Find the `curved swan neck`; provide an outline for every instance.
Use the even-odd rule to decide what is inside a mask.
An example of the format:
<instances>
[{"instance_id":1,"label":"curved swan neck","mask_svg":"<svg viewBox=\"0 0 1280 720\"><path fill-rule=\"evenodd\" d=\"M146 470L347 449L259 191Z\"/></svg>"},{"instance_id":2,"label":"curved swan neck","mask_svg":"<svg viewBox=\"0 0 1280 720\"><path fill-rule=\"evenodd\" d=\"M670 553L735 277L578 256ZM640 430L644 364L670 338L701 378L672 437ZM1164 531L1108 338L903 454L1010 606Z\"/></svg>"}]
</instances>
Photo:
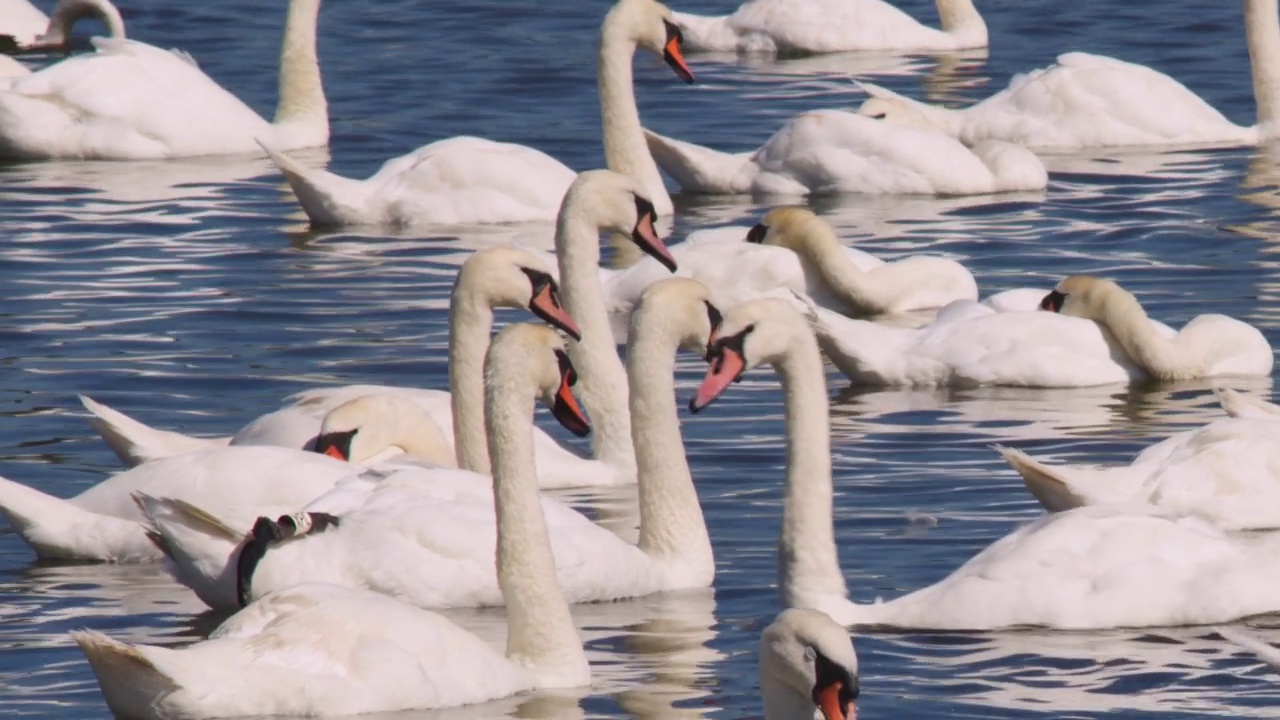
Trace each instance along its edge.
<instances>
[{"instance_id":1,"label":"curved swan neck","mask_svg":"<svg viewBox=\"0 0 1280 720\"><path fill-rule=\"evenodd\" d=\"M126 35L123 19L118 10L109 2L102 0L63 0L54 7L48 27L44 34L37 40L37 44L65 44L74 24L82 19L95 18L102 22L106 29L108 37L124 39Z\"/></svg>"},{"instance_id":2,"label":"curved swan neck","mask_svg":"<svg viewBox=\"0 0 1280 720\"><path fill-rule=\"evenodd\" d=\"M1257 121L1264 135L1273 135L1280 132L1280 86L1280 14L1275 0L1244 0L1244 17L1247 47L1249 52L1257 113Z\"/></svg>"},{"instance_id":3,"label":"curved swan neck","mask_svg":"<svg viewBox=\"0 0 1280 720\"><path fill-rule=\"evenodd\" d=\"M989 34L985 22L971 0L936 0L936 6L942 30L947 33L976 44L985 43Z\"/></svg>"},{"instance_id":4,"label":"curved swan neck","mask_svg":"<svg viewBox=\"0 0 1280 720\"><path fill-rule=\"evenodd\" d=\"M287 13L281 51L279 77L279 99L273 124L278 126L287 124L297 126L309 134L322 132L324 141L328 139L328 123L327 102L324 94L316 46L317 26L320 0L291 0ZM279 142L285 150L291 143Z\"/></svg>"},{"instance_id":5,"label":"curved swan neck","mask_svg":"<svg viewBox=\"0 0 1280 720\"><path fill-rule=\"evenodd\" d=\"M641 185L660 217L673 214L673 205L645 139L635 97L632 64L637 45L616 25L626 17L612 13L602 26L597 62L598 85L601 111L604 152L607 168L628 176Z\"/></svg>"},{"instance_id":6,"label":"curved swan neck","mask_svg":"<svg viewBox=\"0 0 1280 720\"><path fill-rule=\"evenodd\" d=\"M569 353L580 377L575 392L586 407L592 423L592 446L595 457L613 467L623 476L634 476L636 465L631 439L627 378L615 347L599 273L599 232L595 225L575 212L565 210L557 221L556 251L565 308L578 324L583 340L569 343Z\"/></svg>"},{"instance_id":7,"label":"curved swan neck","mask_svg":"<svg viewBox=\"0 0 1280 720\"><path fill-rule=\"evenodd\" d=\"M831 227L824 221L815 218L806 225L802 239L795 249L808 274L816 274L829 290L859 313L874 314L888 311L891 298L886 298L872 275L863 272L851 259Z\"/></svg>"},{"instance_id":8,"label":"curved swan neck","mask_svg":"<svg viewBox=\"0 0 1280 720\"><path fill-rule=\"evenodd\" d=\"M1127 292L1121 290L1108 295L1096 320L1106 328L1129 357L1131 361L1157 380L1176 380L1196 376L1198 372L1194 359L1188 357L1177 348L1175 342L1160 335L1135 297Z\"/></svg>"},{"instance_id":9,"label":"curved swan neck","mask_svg":"<svg viewBox=\"0 0 1280 720\"><path fill-rule=\"evenodd\" d=\"M833 506L828 401L822 360L814 337L807 331L798 332L789 352L775 364L784 392L786 427L787 475L779 553L779 583L784 607L814 607L833 597L844 598L847 593L834 538Z\"/></svg>"},{"instance_id":10,"label":"curved swan neck","mask_svg":"<svg viewBox=\"0 0 1280 720\"><path fill-rule=\"evenodd\" d=\"M520 370L510 368L519 358L489 364L485 404L488 446L494 469L494 498L497 529L497 573L508 616L507 658L538 673L569 674L573 677L588 677L587 660L559 585L534 469L532 417L535 405L527 383L518 381Z\"/></svg>"},{"instance_id":11,"label":"curved swan neck","mask_svg":"<svg viewBox=\"0 0 1280 720\"><path fill-rule=\"evenodd\" d=\"M456 460L459 467L485 474L491 473L484 421L484 402L483 369L484 355L488 348L493 315L490 305L464 289L460 280L451 295L449 318L449 380L451 395L452 419Z\"/></svg>"},{"instance_id":12,"label":"curved swan neck","mask_svg":"<svg viewBox=\"0 0 1280 720\"><path fill-rule=\"evenodd\" d=\"M675 398L675 354L683 338L676 324L663 317L663 308L642 307L632 318L631 341L627 354L627 373L631 386L629 406L632 418L632 437L636 455L640 522L638 547L649 556L660 561L679 562L690 570L709 579L714 576L714 558L704 518L685 454Z\"/></svg>"}]
</instances>

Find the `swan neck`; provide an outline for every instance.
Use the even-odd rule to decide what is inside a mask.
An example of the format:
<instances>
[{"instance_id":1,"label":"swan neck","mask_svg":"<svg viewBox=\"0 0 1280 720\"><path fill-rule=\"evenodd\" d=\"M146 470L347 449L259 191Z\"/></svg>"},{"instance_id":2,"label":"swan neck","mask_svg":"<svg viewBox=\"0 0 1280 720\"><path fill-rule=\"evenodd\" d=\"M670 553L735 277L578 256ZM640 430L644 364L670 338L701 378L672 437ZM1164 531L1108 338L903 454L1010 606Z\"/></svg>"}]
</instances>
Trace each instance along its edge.
<instances>
[{"instance_id":1,"label":"swan neck","mask_svg":"<svg viewBox=\"0 0 1280 720\"><path fill-rule=\"evenodd\" d=\"M116 7L109 2L101 0L64 0L55 6L47 29L40 39L43 42L65 43L74 25L80 20L88 18L96 18L104 25L108 36L117 39L124 39L126 35L123 19Z\"/></svg>"},{"instance_id":2,"label":"swan neck","mask_svg":"<svg viewBox=\"0 0 1280 720\"><path fill-rule=\"evenodd\" d=\"M1244 17L1246 32L1246 41L1249 53L1257 112L1257 122L1264 135L1272 136L1280 132L1280 84L1280 11L1275 0L1244 0Z\"/></svg>"},{"instance_id":3,"label":"swan neck","mask_svg":"<svg viewBox=\"0 0 1280 720\"><path fill-rule=\"evenodd\" d=\"M485 406L489 451L493 464L495 514L497 526L497 573L508 616L507 658L538 673L588 672L586 657L559 585L534 467L532 394L526 383L510 381L516 373L491 372Z\"/></svg>"},{"instance_id":4,"label":"swan neck","mask_svg":"<svg viewBox=\"0 0 1280 720\"><path fill-rule=\"evenodd\" d=\"M811 699L780 680L767 673L762 663L760 682L760 686L764 709L764 720L811 720L815 714L816 707Z\"/></svg>"},{"instance_id":5,"label":"swan neck","mask_svg":"<svg viewBox=\"0 0 1280 720\"><path fill-rule=\"evenodd\" d=\"M574 391L586 408L592 423L592 446L595 457L611 466L624 477L634 477L636 465L631 439L627 377L614 342L599 270L599 232L595 224L566 207L557 223L556 250L565 307L578 324L583 340L569 342L569 353L580 377Z\"/></svg>"},{"instance_id":6,"label":"swan neck","mask_svg":"<svg viewBox=\"0 0 1280 720\"><path fill-rule=\"evenodd\" d=\"M641 185L660 217L673 214L673 205L645 139L635 95L632 63L637 45L607 22L602 29L597 60L598 82L605 161L609 169L632 178Z\"/></svg>"},{"instance_id":7,"label":"swan neck","mask_svg":"<svg viewBox=\"0 0 1280 720\"><path fill-rule=\"evenodd\" d=\"M985 22L972 0L936 0L936 6L942 30L948 34L959 36L964 40L974 43L986 44L988 31Z\"/></svg>"},{"instance_id":8,"label":"swan neck","mask_svg":"<svg viewBox=\"0 0 1280 720\"><path fill-rule=\"evenodd\" d=\"M455 286L451 297L449 317L449 379L455 452L455 457L458 467L484 474L491 473L484 422L484 391L483 368L484 356L488 348L493 315L490 305L464 289L461 279Z\"/></svg>"},{"instance_id":9,"label":"swan neck","mask_svg":"<svg viewBox=\"0 0 1280 720\"><path fill-rule=\"evenodd\" d=\"M633 444L636 456L640 527L638 547L654 560L680 563L709 581L714 575L714 561L710 540L683 445L675 395L675 356L682 338L677 328L662 315L664 309L643 307L633 317L630 342L627 354L627 374L631 386L630 405Z\"/></svg>"},{"instance_id":10,"label":"swan neck","mask_svg":"<svg viewBox=\"0 0 1280 720\"><path fill-rule=\"evenodd\" d=\"M785 404L787 471L779 554L779 583L784 607L815 607L824 599L835 597L844 598L847 594L834 540L833 507L828 401L822 360L814 337L806 330L798 333L790 350L775 366L781 380Z\"/></svg>"},{"instance_id":11,"label":"swan neck","mask_svg":"<svg viewBox=\"0 0 1280 720\"><path fill-rule=\"evenodd\" d=\"M287 13L281 51L279 77L279 97L274 123L278 126L287 124L297 126L312 133L323 132L323 140L327 142L328 134L327 102L324 94L317 52L317 26L320 0L291 0ZM278 140L277 144L285 149L298 144Z\"/></svg>"},{"instance_id":12,"label":"swan neck","mask_svg":"<svg viewBox=\"0 0 1280 720\"><path fill-rule=\"evenodd\" d=\"M1123 290L1109 296L1104 304L1098 320L1111 334L1132 362L1153 378L1159 380L1178 380L1196 376L1198 372L1185 353L1180 352L1174 341L1164 337L1158 332L1135 297Z\"/></svg>"},{"instance_id":13,"label":"swan neck","mask_svg":"<svg viewBox=\"0 0 1280 720\"><path fill-rule=\"evenodd\" d=\"M802 244L797 248L800 260L809 275L816 274L831 293L862 314L877 314L889 311L892 297L884 297L885 293L875 282L874 276L863 272L849 256L831 227L822 220L813 220L807 227Z\"/></svg>"}]
</instances>

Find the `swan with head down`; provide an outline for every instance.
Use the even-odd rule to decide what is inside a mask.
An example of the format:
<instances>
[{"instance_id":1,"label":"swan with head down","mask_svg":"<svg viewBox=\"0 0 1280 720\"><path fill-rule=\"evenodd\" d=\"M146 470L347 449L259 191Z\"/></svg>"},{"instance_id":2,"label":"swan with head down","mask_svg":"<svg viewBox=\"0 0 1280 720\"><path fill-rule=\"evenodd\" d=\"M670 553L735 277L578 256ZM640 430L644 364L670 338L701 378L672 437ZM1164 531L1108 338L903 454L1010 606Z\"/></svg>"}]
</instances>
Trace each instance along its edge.
<instances>
[{"instance_id":1,"label":"swan with head down","mask_svg":"<svg viewBox=\"0 0 1280 720\"><path fill-rule=\"evenodd\" d=\"M758 649L759 673L765 720L812 720L818 712L824 720L855 720L855 701L859 694L858 662L851 640L845 628L820 611L792 608L783 611L761 634Z\"/></svg>"}]
</instances>

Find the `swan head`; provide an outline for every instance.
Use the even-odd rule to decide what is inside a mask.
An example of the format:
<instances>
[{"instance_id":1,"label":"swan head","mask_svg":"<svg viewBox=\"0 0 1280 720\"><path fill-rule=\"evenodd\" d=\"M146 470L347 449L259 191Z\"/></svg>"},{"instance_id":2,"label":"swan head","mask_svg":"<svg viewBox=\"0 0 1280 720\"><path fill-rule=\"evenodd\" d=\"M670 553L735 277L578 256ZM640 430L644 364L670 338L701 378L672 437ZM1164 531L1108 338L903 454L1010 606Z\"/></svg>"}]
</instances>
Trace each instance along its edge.
<instances>
[{"instance_id":1,"label":"swan head","mask_svg":"<svg viewBox=\"0 0 1280 720\"><path fill-rule=\"evenodd\" d=\"M30 43L23 45L17 44L9 35L3 52L21 53L66 50L72 27L79 21L85 19L98 19L105 27L108 36L118 39L125 39L125 29L123 19L118 10L109 0L60 0L51 12L49 23L44 33L38 36Z\"/></svg>"},{"instance_id":2,"label":"swan head","mask_svg":"<svg viewBox=\"0 0 1280 720\"><path fill-rule=\"evenodd\" d=\"M653 283L643 290L631 317L630 336L637 341L659 333L672 335L679 347L707 358L723 319L721 311L713 302L710 290L704 283L690 278L672 277Z\"/></svg>"},{"instance_id":3,"label":"swan head","mask_svg":"<svg viewBox=\"0 0 1280 720\"><path fill-rule=\"evenodd\" d=\"M695 77L683 56L683 34L671 10L661 3L654 0L620 0L606 17L601 30L601 44L614 40L625 41L661 56L668 66L686 83L694 83Z\"/></svg>"},{"instance_id":4,"label":"swan head","mask_svg":"<svg viewBox=\"0 0 1280 720\"><path fill-rule=\"evenodd\" d=\"M627 236L643 251L673 272L677 269L676 261L656 232L657 211L637 182L626 176L609 170L591 170L580 174L570 186L562 202L558 222L563 225L568 219L575 218L591 223L601 232L616 233Z\"/></svg>"},{"instance_id":5,"label":"swan head","mask_svg":"<svg viewBox=\"0 0 1280 720\"><path fill-rule=\"evenodd\" d=\"M737 304L724 313L720 328L710 345L707 359L710 365L706 376L689 406L691 411L696 413L711 403L731 384L747 371L761 364L782 362L797 346L814 345L815 341L805 319L789 301L774 297L765 297Z\"/></svg>"},{"instance_id":6,"label":"swan head","mask_svg":"<svg viewBox=\"0 0 1280 720\"><path fill-rule=\"evenodd\" d=\"M315 442L314 451L354 463L373 463L403 452L445 467L455 466L455 451L436 421L417 403L397 395L387 393L363 395L336 407L325 416Z\"/></svg>"},{"instance_id":7,"label":"swan head","mask_svg":"<svg viewBox=\"0 0 1280 720\"><path fill-rule=\"evenodd\" d=\"M455 282L451 308L463 299L476 300L490 307L527 308L532 314L576 340L581 340L580 330L561 302L559 289L546 256L523 249L506 247L492 247L478 250L463 264Z\"/></svg>"},{"instance_id":8,"label":"swan head","mask_svg":"<svg viewBox=\"0 0 1280 720\"><path fill-rule=\"evenodd\" d=\"M550 328L526 323L515 323L506 327L498 334L490 347L485 359L486 405L486 416L493 416L489 403L502 401L508 392L516 389L504 383L513 382L533 386L558 422L573 433L581 437L590 433L590 424L571 390L578 377L568 355L564 339ZM497 438L490 433L490 448Z\"/></svg>"},{"instance_id":9,"label":"swan head","mask_svg":"<svg viewBox=\"0 0 1280 720\"><path fill-rule=\"evenodd\" d=\"M780 206L769 211L759 223L751 228L746 237L747 241L758 244L778 246L801 253L819 238L834 238L834 232L826 222L810 209L802 206Z\"/></svg>"},{"instance_id":10,"label":"swan head","mask_svg":"<svg viewBox=\"0 0 1280 720\"><path fill-rule=\"evenodd\" d=\"M824 613L814 610L793 608L783 611L762 634L759 645L759 661L760 683L769 717L769 705L801 706L807 718L817 709L825 720L852 720L856 717L855 700L859 693L857 658L848 631Z\"/></svg>"},{"instance_id":11,"label":"swan head","mask_svg":"<svg viewBox=\"0 0 1280 720\"><path fill-rule=\"evenodd\" d=\"M1104 316L1106 307L1124 299L1129 299L1136 304L1136 299L1112 280L1086 275L1074 275L1063 280L1040 302L1040 309L1076 317L1099 320Z\"/></svg>"}]
</instances>

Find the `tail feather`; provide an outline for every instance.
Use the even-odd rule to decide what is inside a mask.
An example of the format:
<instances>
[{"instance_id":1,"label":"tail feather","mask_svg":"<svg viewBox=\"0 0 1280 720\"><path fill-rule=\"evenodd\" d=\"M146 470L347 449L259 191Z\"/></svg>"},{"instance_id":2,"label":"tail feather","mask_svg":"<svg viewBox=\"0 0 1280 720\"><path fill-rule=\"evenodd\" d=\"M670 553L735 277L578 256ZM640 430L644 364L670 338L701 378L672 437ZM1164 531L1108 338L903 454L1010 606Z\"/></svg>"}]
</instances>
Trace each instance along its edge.
<instances>
[{"instance_id":1,"label":"tail feather","mask_svg":"<svg viewBox=\"0 0 1280 720\"><path fill-rule=\"evenodd\" d=\"M192 589L200 599L213 608L237 608L235 565L238 549L246 534L190 503L179 499L152 497L143 493L135 493L134 499L143 513L148 537L164 554L167 560L166 567L180 583Z\"/></svg>"},{"instance_id":2,"label":"tail feather","mask_svg":"<svg viewBox=\"0 0 1280 720\"><path fill-rule=\"evenodd\" d=\"M663 136L645 129L646 142L656 163L686 191L718 193L725 192L748 192L750 178L738 177L750 154L730 154Z\"/></svg>"},{"instance_id":3,"label":"tail feather","mask_svg":"<svg viewBox=\"0 0 1280 720\"><path fill-rule=\"evenodd\" d=\"M147 461L170 456L228 445L231 438L197 438L180 433L153 428L84 395L78 398L86 409L93 414L89 422L113 451L127 466L132 467Z\"/></svg>"},{"instance_id":4,"label":"tail feather","mask_svg":"<svg viewBox=\"0 0 1280 720\"><path fill-rule=\"evenodd\" d=\"M137 647L115 640L97 631L71 631L70 636L80 646L96 676L107 706L116 717L154 717L156 713L155 704L166 696L178 690L178 684L161 670Z\"/></svg>"},{"instance_id":5,"label":"tail feather","mask_svg":"<svg viewBox=\"0 0 1280 720\"><path fill-rule=\"evenodd\" d=\"M1219 403L1227 414L1234 418L1276 420L1280 419L1280 407L1275 404L1229 388L1218 388L1214 390Z\"/></svg>"},{"instance_id":6,"label":"tail feather","mask_svg":"<svg viewBox=\"0 0 1280 720\"><path fill-rule=\"evenodd\" d=\"M1012 448L997 445L993 446L1002 456L1022 477L1030 493L1050 512L1059 512L1089 504L1087 499L1078 494L1064 475L1055 469L1040 462L1025 453Z\"/></svg>"},{"instance_id":7,"label":"tail feather","mask_svg":"<svg viewBox=\"0 0 1280 720\"><path fill-rule=\"evenodd\" d=\"M369 190L366 182L343 177L322 169L306 167L259 139L258 143L285 177L300 205L313 224L320 225L334 225L375 223L379 220L368 206Z\"/></svg>"},{"instance_id":8,"label":"tail feather","mask_svg":"<svg viewBox=\"0 0 1280 720\"><path fill-rule=\"evenodd\" d=\"M137 561L158 559L160 555L147 539L141 526L135 521L87 511L66 500L52 496L22 484L0 478L0 509L16 532L44 559L58 559L112 561Z\"/></svg>"}]
</instances>

